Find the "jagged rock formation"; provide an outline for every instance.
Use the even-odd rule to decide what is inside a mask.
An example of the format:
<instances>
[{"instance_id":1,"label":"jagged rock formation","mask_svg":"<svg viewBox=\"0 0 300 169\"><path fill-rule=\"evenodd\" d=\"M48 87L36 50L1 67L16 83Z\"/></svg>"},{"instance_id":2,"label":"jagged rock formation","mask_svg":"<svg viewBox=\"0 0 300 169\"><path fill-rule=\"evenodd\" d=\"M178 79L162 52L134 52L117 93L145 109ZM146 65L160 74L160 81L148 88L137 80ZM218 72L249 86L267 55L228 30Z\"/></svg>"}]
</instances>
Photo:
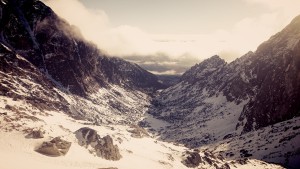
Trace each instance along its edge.
<instances>
[{"instance_id":1,"label":"jagged rock formation","mask_svg":"<svg viewBox=\"0 0 300 169\"><path fill-rule=\"evenodd\" d=\"M200 152L204 151L208 151L215 155L221 155L226 160L236 160L248 158L253 159L257 159L268 162L280 164L287 168L298 168L300 165L299 147L300 135L300 116L289 120L265 127L262 128L255 131L252 131L239 136L228 138L210 145L205 145L200 148Z\"/></svg>"},{"instance_id":2,"label":"jagged rock formation","mask_svg":"<svg viewBox=\"0 0 300 169\"><path fill-rule=\"evenodd\" d=\"M200 152L186 152L186 156L187 155L185 159L181 162L185 165L190 168L194 168L199 166L200 162L202 162L201 157L199 153Z\"/></svg>"},{"instance_id":3,"label":"jagged rock formation","mask_svg":"<svg viewBox=\"0 0 300 169\"><path fill-rule=\"evenodd\" d=\"M36 151L42 154L49 156L54 156L54 157L66 155L69 150L71 146L71 142L70 142L64 140L59 137L55 137L55 138L48 142L43 142L43 143Z\"/></svg>"},{"instance_id":4,"label":"jagged rock formation","mask_svg":"<svg viewBox=\"0 0 300 169\"><path fill-rule=\"evenodd\" d=\"M228 64L218 56L214 56L196 65L183 74L179 83L162 91L154 101L149 113L170 123L166 128L160 131L161 139L182 143L190 147L195 147L220 141L224 139L233 138L239 135L300 116L300 26L300 16L298 16L282 31L271 37L270 39L259 46L256 52L250 52L243 56ZM243 151L245 156L251 155Z\"/></svg>"},{"instance_id":5,"label":"jagged rock formation","mask_svg":"<svg viewBox=\"0 0 300 169\"><path fill-rule=\"evenodd\" d=\"M4 46L1 42L0 47L0 72L0 95L17 100L23 100L30 104L34 105L37 109L42 110L61 110L68 113L68 104L66 100L62 97L59 94L54 88L52 82L33 65L21 56L17 54L6 46ZM9 105L6 106L9 107Z\"/></svg>"},{"instance_id":6,"label":"jagged rock formation","mask_svg":"<svg viewBox=\"0 0 300 169\"><path fill-rule=\"evenodd\" d=\"M39 1L31 0L21 1L13 0L1 5L2 11L2 17L1 22L3 26L1 30L2 41L9 45L33 64L47 73L56 81L60 83L65 87L68 87L71 92L85 97L89 92L96 92L99 87L106 87L110 84L115 84L130 88L142 90L154 90L163 86L158 82L157 77L141 68L137 64L132 64L121 59L113 58L109 58L105 56L92 44L82 39L77 29L72 27L65 21L61 19L49 8Z\"/></svg>"},{"instance_id":7,"label":"jagged rock formation","mask_svg":"<svg viewBox=\"0 0 300 169\"><path fill-rule=\"evenodd\" d=\"M108 135L102 138L96 133L98 132L90 128L85 127L78 130L75 133L78 140L79 145L84 146L88 148L90 145L93 149L92 152L95 152L96 155L105 159L110 160L118 160L123 156L121 156L117 145L114 145L113 142L112 138Z\"/></svg>"},{"instance_id":8,"label":"jagged rock formation","mask_svg":"<svg viewBox=\"0 0 300 169\"><path fill-rule=\"evenodd\" d=\"M299 166L299 133L300 71L300 16L282 31L260 46L255 53L250 52L229 64L216 55L194 66L183 75L179 83L161 92L153 102L150 113L159 118L168 121L157 128L162 139L183 143L190 147L196 147L214 143L218 144L199 151L200 157L195 153L189 154L184 161L188 166L200 166L220 168L229 168L227 162L223 158L234 160L241 166L249 162L244 157L250 157L272 162L278 162L287 166ZM39 1L35 0L1 0L0 5L0 94L1 100L0 125L2 131L30 131L31 122L38 122L40 126L47 126L47 121L43 121L41 117L50 117L56 113L64 113L76 120L83 120L85 125L120 124L129 124L139 121L150 104L147 94L164 87L154 75L142 69L137 64L132 64L121 59L106 56L92 44L82 39L79 31L60 18L49 8ZM121 156L118 148L110 136L100 137L95 130L83 128L75 132L80 144L89 148L98 156L111 160L119 160ZM53 156L64 155L70 147L68 142L58 138L43 144L38 151ZM133 137L147 136L146 131L135 125L130 131ZM30 134L34 137L42 137L40 132ZM168 162L160 161L164 165L172 165ZM156 121L151 117L147 119L154 120L154 124L162 121ZM269 143L274 142L279 145L274 146ZM233 151L228 151L223 148L228 147ZM283 126L277 126L282 121ZM81 121L75 121L81 125ZM65 129L60 125L61 130Z\"/></svg>"},{"instance_id":9,"label":"jagged rock formation","mask_svg":"<svg viewBox=\"0 0 300 169\"><path fill-rule=\"evenodd\" d=\"M204 168L221 169L240 168L244 168L242 167L248 168L244 165L262 166L266 165L267 163L260 161L251 161L247 158L233 159L235 160L228 161L224 158L222 154L218 153L215 154L211 152L205 150L199 151L200 150L196 150L192 151L187 151L183 153L183 158L182 163L189 168ZM274 168L279 168L281 169L282 167L275 166L271 166ZM257 164L250 164L254 162L257 162Z\"/></svg>"},{"instance_id":10,"label":"jagged rock formation","mask_svg":"<svg viewBox=\"0 0 300 169\"><path fill-rule=\"evenodd\" d=\"M36 0L11 0L11 1L0 1L1 15L0 21L1 23L0 33L1 53L1 77L0 92L8 97L24 99L35 107L50 110L62 111L77 119L87 119L95 124L106 123L127 123L136 122L140 117L149 103L146 93L151 93L160 88L164 87L158 80L156 76L148 72L136 65L118 58L105 56L96 46L82 38L78 29L71 26L64 20L60 18L48 7L41 2ZM115 118L109 118L113 114L120 117ZM22 93L15 90L22 87ZM33 85L30 81L32 81L38 85ZM14 78L9 74L11 73L16 77ZM20 79L22 75L24 80ZM32 86L40 86L37 88ZM101 109L97 107L101 105Z\"/></svg>"},{"instance_id":11,"label":"jagged rock formation","mask_svg":"<svg viewBox=\"0 0 300 169\"><path fill-rule=\"evenodd\" d=\"M268 41L259 46L253 57L251 64L249 66L257 76L255 80L258 81L257 92L245 107L239 120L242 121L237 125L244 126L243 130L245 132L263 127L296 117L300 115L300 39L300 16L297 16L284 30L271 37Z\"/></svg>"},{"instance_id":12,"label":"jagged rock formation","mask_svg":"<svg viewBox=\"0 0 300 169\"><path fill-rule=\"evenodd\" d=\"M195 145L204 144L209 141L219 140L226 136L243 133L293 118L300 115L300 78L300 28L300 16L298 16L281 32L275 35L266 42L259 46L255 53L250 52L229 64L217 56L214 56L196 65L182 75L181 82L161 92L160 96L153 102L155 107L150 112L158 117L166 120L174 124L172 131L165 131L170 134L177 132L175 129L188 130L178 137L183 142ZM199 130L200 128L200 133L195 135L192 134Z\"/></svg>"}]
</instances>

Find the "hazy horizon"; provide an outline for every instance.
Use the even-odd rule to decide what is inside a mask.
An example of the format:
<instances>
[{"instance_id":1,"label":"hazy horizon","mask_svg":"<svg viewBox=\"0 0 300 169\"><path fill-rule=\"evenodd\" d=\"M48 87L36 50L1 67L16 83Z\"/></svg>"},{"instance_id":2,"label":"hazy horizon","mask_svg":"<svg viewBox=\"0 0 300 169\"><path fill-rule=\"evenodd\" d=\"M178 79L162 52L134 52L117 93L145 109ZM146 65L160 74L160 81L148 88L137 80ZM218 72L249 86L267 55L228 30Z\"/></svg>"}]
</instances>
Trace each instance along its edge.
<instances>
[{"instance_id":1,"label":"hazy horizon","mask_svg":"<svg viewBox=\"0 0 300 169\"><path fill-rule=\"evenodd\" d=\"M52 0L44 0L57 14L68 21L69 23L78 27L85 38L95 43L101 50L110 55L120 57L133 62L137 63L149 71L156 74L179 74L183 72L191 66L201 61L214 55L218 55L222 58L229 62L243 55L249 51L255 51L258 45L269 39L270 36L280 31L296 16L300 14L300 1L296 0L234 0L222 1L214 0L210 1L194 0L185 1L173 0L157 1L159 0L148 1L128 0L124 1L104 0L66 0L62 1Z\"/></svg>"}]
</instances>

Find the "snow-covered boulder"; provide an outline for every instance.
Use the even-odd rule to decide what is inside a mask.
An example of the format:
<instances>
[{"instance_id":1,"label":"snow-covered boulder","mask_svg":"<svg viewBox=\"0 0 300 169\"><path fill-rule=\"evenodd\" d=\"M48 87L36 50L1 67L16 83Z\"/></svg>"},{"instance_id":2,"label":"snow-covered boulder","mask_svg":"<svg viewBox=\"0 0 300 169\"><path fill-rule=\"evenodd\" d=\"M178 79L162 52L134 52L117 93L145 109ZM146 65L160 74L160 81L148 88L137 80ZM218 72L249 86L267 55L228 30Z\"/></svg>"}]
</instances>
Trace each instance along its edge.
<instances>
[{"instance_id":1,"label":"snow-covered boulder","mask_svg":"<svg viewBox=\"0 0 300 169\"><path fill-rule=\"evenodd\" d=\"M81 128L75 132L76 136L79 145L84 146L89 149L89 148L93 148L91 150L91 152L93 152L98 156L108 160L112 160L115 161L121 159L122 156L121 155L119 151L118 146L113 144L113 139L108 135L102 138L98 135L96 130L86 127L82 128Z\"/></svg>"},{"instance_id":2,"label":"snow-covered boulder","mask_svg":"<svg viewBox=\"0 0 300 169\"><path fill-rule=\"evenodd\" d=\"M66 141L60 138L61 137L57 137L48 142L43 142L43 143L36 151L42 154L49 156L54 156L54 157L58 156L62 156L66 154L71 146L71 142Z\"/></svg>"}]
</instances>

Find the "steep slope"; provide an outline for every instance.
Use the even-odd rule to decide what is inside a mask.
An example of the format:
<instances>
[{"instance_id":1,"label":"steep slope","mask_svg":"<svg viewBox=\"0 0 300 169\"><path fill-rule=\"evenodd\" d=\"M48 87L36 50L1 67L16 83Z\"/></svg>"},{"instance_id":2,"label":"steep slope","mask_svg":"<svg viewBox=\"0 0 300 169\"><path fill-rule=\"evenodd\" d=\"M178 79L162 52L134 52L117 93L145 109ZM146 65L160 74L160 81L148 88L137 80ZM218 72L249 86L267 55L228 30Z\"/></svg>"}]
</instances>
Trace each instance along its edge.
<instances>
[{"instance_id":1,"label":"steep slope","mask_svg":"<svg viewBox=\"0 0 300 169\"><path fill-rule=\"evenodd\" d=\"M41 111L46 110L61 110L70 113L68 106L68 102L57 92L53 86L53 83L46 78L38 69L25 59L21 56L16 54L12 51L2 44L0 44L0 91L1 101L5 98L14 101L23 100L28 104L35 105L36 108ZM6 104L8 108L12 106Z\"/></svg>"},{"instance_id":2,"label":"steep slope","mask_svg":"<svg viewBox=\"0 0 300 169\"><path fill-rule=\"evenodd\" d=\"M243 135L226 139L216 143L203 146L200 149L200 151L208 151L215 155L221 154L226 160L238 159L243 158L258 159L263 161L275 163L284 165L287 168L299 168L300 164L299 146L300 138L300 116L289 120L265 127L258 129L258 130L249 132Z\"/></svg>"},{"instance_id":3,"label":"steep slope","mask_svg":"<svg viewBox=\"0 0 300 169\"><path fill-rule=\"evenodd\" d=\"M60 104L64 106L65 113L69 114L73 117L84 119L97 123L129 123L136 122L142 115L149 103L149 99L146 93L151 93L160 88L164 87L158 80L156 76L146 71L135 64L130 63L121 59L106 56L94 45L84 40L77 29L71 26L65 21L57 16L49 7L45 6L42 2L34 0L11 0L11 1L0 1L1 13L0 41L3 54L1 64L6 64L1 67L3 71L1 87L1 93L7 97L16 98L32 97L31 101L41 100L40 95L45 95L43 103L51 105L50 97L57 97L61 99ZM29 72L24 74L25 82L18 84L20 82L18 74L22 72ZM41 86L36 91L37 95L31 94L33 86ZM6 63L11 55L14 59L9 66ZM26 62L29 66L19 65L17 63ZM24 88L24 92L20 93L16 90L20 88ZM15 80L13 78L10 74L15 74ZM39 104L32 104L38 108ZM56 93L58 96L51 96ZM6 93L14 93L9 95Z\"/></svg>"},{"instance_id":4,"label":"steep slope","mask_svg":"<svg viewBox=\"0 0 300 169\"><path fill-rule=\"evenodd\" d=\"M222 138L229 134L235 135L234 131L238 122L238 119L244 106L254 94L255 90L250 88L252 87L246 84L251 83L256 83L248 79L243 79L242 73L236 70L243 70L243 74L247 69L247 65L245 64L235 66L236 63L239 63L243 60L251 57L254 53L249 53L240 59L228 65L222 59L217 56L214 56L193 67L181 76L181 82L161 92L157 98L153 102L153 107L149 111L150 113L171 123L172 125L163 133L162 138L166 138L193 146L197 146L202 144L206 144L212 141L224 139Z\"/></svg>"},{"instance_id":5,"label":"steep slope","mask_svg":"<svg viewBox=\"0 0 300 169\"><path fill-rule=\"evenodd\" d=\"M152 74L143 70L138 66L120 59L106 57L92 44L83 40L77 29L72 27L66 22L58 17L52 10L39 1L31 0L22 1L13 0L6 3L1 3L2 12L1 25L1 38L5 45L10 47L38 67L44 72L49 74L55 80L61 83L64 87L68 87L71 92L80 96L85 96L89 93L94 92L101 87L107 87L108 84L113 84L121 86L125 88L143 90L147 90L156 89L162 87L157 78Z\"/></svg>"},{"instance_id":6,"label":"steep slope","mask_svg":"<svg viewBox=\"0 0 300 169\"><path fill-rule=\"evenodd\" d=\"M114 91L104 89L97 91L102 93L95 94L89 97L94 97L94 100L85 99L69 92L64 92L59 88L45 75L31 63L3 44L1 42L0 47L0 132L1 139L0 142L0 157L2 160L0 168L4 168L17 169L21 167L34 169L37 168L52 168L75 169L73 168L88 169L114 167L121 169L150 168L164 169L165 168L184 169L188 168L181 162L187 158L186 151L192 152L185 147L156 140L155 136L146 134L144 138L135 137L137 127L124 125L124 123L132 122L139 120L134 116L139 116L137 104L141 106L145 105L146 100L141 100L142 96L137 95L143 93L125 93L115 93L123 90L115 86ZM97 156L89 146L80 146L80 140L77 139L76 131L83 127L88 127L93 129L99 133L102 138L105 135L118 146L122 158L117 161L110 161ZM205 151L200 151L199 156L201 161L198 162L199 167L209 168L213 169L221 167L255 168L260 169L276 168L281 169L278 165L270 164L257 160L246 160L242 161L234 160L223 160L220 156L216 157ZM63 157L48 157L38 153L37 150L43 142L54 139L53 138L59 137L71 144L70 149ZM108 104L95 104L100 102L98 99L109 100L117 105L116 98L120 101L127 102L129 98L133 99L139 99L137 103L133 101L129 102L131 106L130 114L117 114L116 109L124 107L118 104L117 107L107 109ZM34 130L40 133L37 138L32 136ZM83 113L90 112L81 116L76 113ZM122 125L117 125L114 123L120 123L123 119ZM129 97L124 100L123 95Z\"/></svg>"},{"instance_id":7,"label":"steep slope","mask_svg":"<svg viewBox=\"0 0 300 169\"><path fill-rule=\"evenodd\" d=\"M257 75L256 81L260 83L257 94L255 95L245 107L240 118L240 121L248 121L245 123L239 123L242 127L244 124L244 130L245 132L289 119L300 115L300 40L300 16L297 16L284 30L270 38L271 39L259 46L255 54L255 57L250 65L253 69L253 73Z\"/></svg>"},{"instance_id":8,"label":"steep slope","mask_svg":"<svg viewBox=\"0 0 300 169\"><path fill-rule=\"evenodd\" d=\"M183 74L179 83L162 91L154 101L149 113L158 118L166 120L170 124L165 127L158 130L161 135L161 139L179 142L191 147L195 147L216 142L239 135L287 120L300 116L300 49L300 16L298 16L283 30L258 47L256 52L250 52L243 56L228 64L218 56L214 56L194 66L189 70ZM295 125L300 122L294 122ZM144 124L147 125L146 119Z\"/></svg>"}]
</instances>

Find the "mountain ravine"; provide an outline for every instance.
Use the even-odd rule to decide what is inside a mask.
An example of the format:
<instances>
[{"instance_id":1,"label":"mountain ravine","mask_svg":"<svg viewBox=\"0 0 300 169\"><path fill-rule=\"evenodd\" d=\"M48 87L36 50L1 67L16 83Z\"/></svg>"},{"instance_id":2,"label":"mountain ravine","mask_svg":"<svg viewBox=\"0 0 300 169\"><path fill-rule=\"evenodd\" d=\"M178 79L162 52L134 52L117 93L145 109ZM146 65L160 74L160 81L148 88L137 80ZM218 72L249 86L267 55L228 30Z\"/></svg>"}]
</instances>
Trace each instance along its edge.
<instances>
[{"instance_id":1,"label":"mountain ravine","mask_svg":"<svg viewBox=\"0 0 300 169\"><path fill-rule=\"evenodd\" d=\"M300 16L296 17L288 26L258 47L257 51L248 53L228 64L218 56L214 56L192 67L179 78L175 76L157 77L135 64L116 57L106 55L92 43L85 40L79 30L57 15L40 0L0 0L0 6L0 168L12 169L27 168L93 169L110 168L114 169L167 168L181 169L190 168L227 169L232 168L299 168L300 152Z\"/></svg>"}]
</instances>

